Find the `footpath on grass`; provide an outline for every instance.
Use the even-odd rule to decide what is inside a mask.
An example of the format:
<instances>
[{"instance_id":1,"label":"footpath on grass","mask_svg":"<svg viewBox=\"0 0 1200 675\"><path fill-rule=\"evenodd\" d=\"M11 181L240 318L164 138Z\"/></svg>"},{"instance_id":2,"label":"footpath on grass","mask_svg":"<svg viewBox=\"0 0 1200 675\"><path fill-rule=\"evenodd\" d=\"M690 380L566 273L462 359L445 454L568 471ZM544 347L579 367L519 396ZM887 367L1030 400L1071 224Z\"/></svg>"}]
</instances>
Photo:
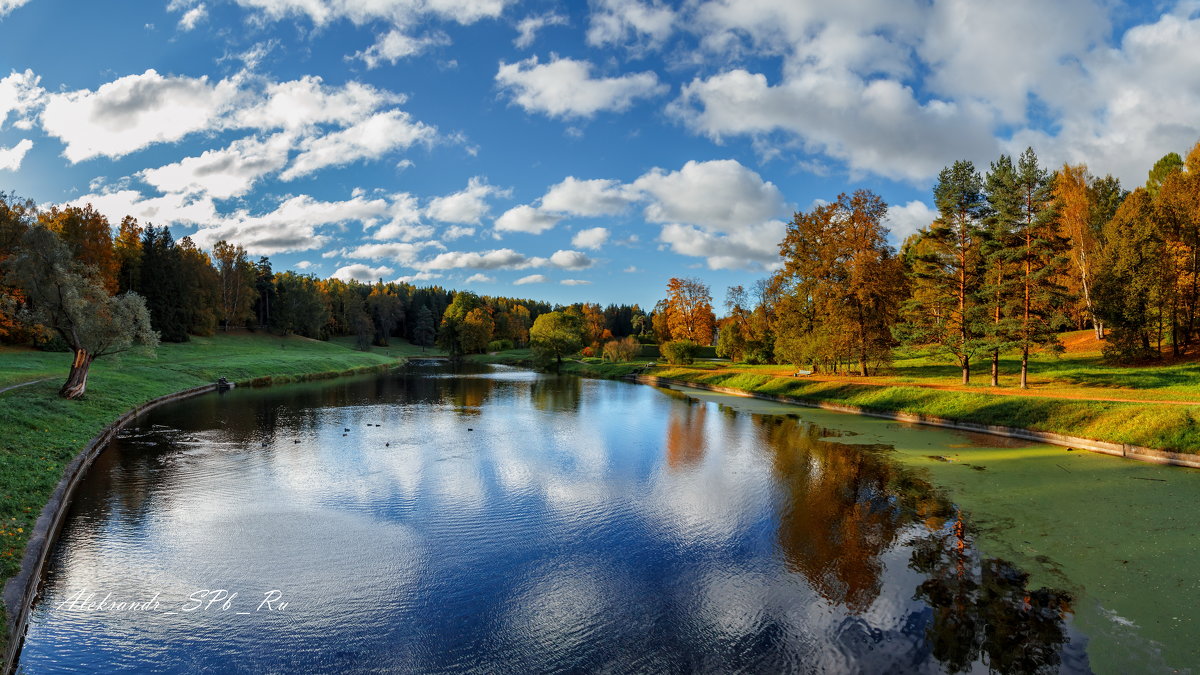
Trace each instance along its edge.
<instances>
[{"instance_id":1,"label":"footpath on grass","mask_svg":"<svg viewBox=\"0 0 1200 675\"><path fill-rule=\"evenodd\" d=\"M30 535L70 464L92 440L128 412L158 398L210 384L222 376L237 384L254 386L383 370L398 364L403 356L420 351L405 345L359 352L342 343L330 343L294 336L285 337L246 333L193 339L189 343L160 345L154 357L130 354L118 360L98 360L92 367L85 399L67 402L56 395L67 374L71 355L0 347L0 382L21 382L30 372L42 375L56 371L62 374L8 389L0 397L0 586L18 574ZM0 651L8 653L12 617L0 616Z\"/></svg>"},{"instance_id":2,"label":"footpath on grass","mask_svg":"<svg viewBox=\"0 0 1200 675\"><path fill-rule=\"evenodd\" d=\"M997 394L901 384L894 385L856 383L840 380L793 377L700 364L693 367L642 362L626 363L605 363L596 359L564 360L560 373L617 380L636 375L662 378L676 383L723 388L746 394L764 395L803 404L823 404L858 413L899 413L912 417L903 421L930 423L949 421L989 427L1006 427L1144 449L1191 456L1200 452L1200 405L1163 405L1162 401L1112 401L1039 395ZM528 350L477 357L484 362L531 366ZM1062 444L1048 437L1037 440Z\"/></svg>"}]
</instances>

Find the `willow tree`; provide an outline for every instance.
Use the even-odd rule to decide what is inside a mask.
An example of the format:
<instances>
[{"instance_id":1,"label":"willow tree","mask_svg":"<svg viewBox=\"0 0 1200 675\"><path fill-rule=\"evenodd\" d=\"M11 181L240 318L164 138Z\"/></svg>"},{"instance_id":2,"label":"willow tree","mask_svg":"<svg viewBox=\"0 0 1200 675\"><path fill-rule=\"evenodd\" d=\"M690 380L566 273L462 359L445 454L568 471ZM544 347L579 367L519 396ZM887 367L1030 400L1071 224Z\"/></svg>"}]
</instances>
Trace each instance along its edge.
<instances>
[{"instance_id":1,"label":"willow tree","mask_svg":"<svg viewBox=\"0 0 1200 675\"><path fill-rule=\"evenodd\" d=\"M23 290L30 303L19 315L27 324L42 326L60 338L73 353L70 372L58 395L77 400L85 394L90 366L95 359L123 352L139 346L151 352L158 344L158 336L151 328L149 315L144 301L137 293L129 292L116 296L110 294L95 269L78 262L57 235L41 225L30 229L22 238L20 250L5 263L8 281Z\"/></svg>"},{"instance_id":2,"label":"willow tree","mask_svg":"<svg viewBox=\"0 0 1200 675\"><path fill-rule=\"evenodd\" d=\"M950 355L961 367L963 384L969 384L971 359L978 353L987 351L991 342L984 337L989 319L985 306L978 301L985 273L983 244L986 238L983 222L987 209L980 176L971 161L958 161L941 171L934 189L934 199L940 215L908 248L914 296L905 306L908 321L903 327L903 338L910 344L932 345Z\"/></svg>"}]
</instances>

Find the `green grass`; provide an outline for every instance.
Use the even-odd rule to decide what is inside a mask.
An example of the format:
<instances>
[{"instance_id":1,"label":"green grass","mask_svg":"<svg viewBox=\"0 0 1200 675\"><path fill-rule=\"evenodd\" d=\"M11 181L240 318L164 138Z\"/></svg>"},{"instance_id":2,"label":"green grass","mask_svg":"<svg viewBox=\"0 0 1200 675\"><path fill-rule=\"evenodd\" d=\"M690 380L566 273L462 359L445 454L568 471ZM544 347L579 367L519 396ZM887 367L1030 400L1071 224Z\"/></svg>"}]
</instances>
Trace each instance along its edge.
<instances>
[{"instance_id":1,"label":"green grass","mask_svg":"<svg viewBox=\"0 0 1200 675\"><path fill-rule=\"evenodd\" d=\"M399 339L393 339L390 345L385 347L372 345L368 351L374 354L393 357L430 356L444 356L445 352L435 347L424 348ZM357 340L354 336L332 337L329 342L351 350L357 350Z\"/></svg>"},{"instance_id":2,"label":"green grass","mask_svg":"<svg viewBox=\"0 0 1200 675\"><path fill-rule=\"evenodd\" d=\"M24 381L51 378L43 382L0 393L0 585L17 572L31 528L51 495L65 467L92 437L131 408L156 397L213 382L220 376L239 383L300 380L316 375L384 367L397 362L397 356L421 349L398 343L389 358L384 347L361 353L341 344L294 337L281 338L264 334L238 334L192 339L189 343L160 345L156 357L130 354L118 359L99 359L91 368L85 399L67 402L56 395L67 374L71 355L18 348L0 348L0 388Z\"/></svg>"}]
</instances>

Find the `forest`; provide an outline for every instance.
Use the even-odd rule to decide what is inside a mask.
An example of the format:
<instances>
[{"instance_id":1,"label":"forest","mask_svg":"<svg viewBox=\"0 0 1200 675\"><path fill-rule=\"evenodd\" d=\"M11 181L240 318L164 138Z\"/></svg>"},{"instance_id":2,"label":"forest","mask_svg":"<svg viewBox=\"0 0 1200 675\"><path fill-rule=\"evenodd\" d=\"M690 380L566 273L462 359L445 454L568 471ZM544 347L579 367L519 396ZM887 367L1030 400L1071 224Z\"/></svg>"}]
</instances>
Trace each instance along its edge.
<instances>
[{"instance_id":1,"label":"forest","mask_svg":"<svg viewBox=\"0 0 1200 675\"><path fill-rule=\"evenodd\" d=\"M991 362L991 385L998 386L1000 354L1020 354L1023 389L1031 353L1061 351L1060 331L1092 328L1107 360L1135 364L1188 355L1200 341L1200 148L1199 143L1186 154L1168 153L1149 170L1146 183L1128 191L1112 176L1095 177L1084 165L1043 166L1031 148L1015 158L1002 154L982 173L971 161L956 161L941 171L931 193L939 216L894 249L888 242L887 203L865 189L794 215L780 248L780 262L775 272L752 285L727 288L722 318L715 315L710 287L698 278L670 278L665 297L648 313L636 305L577 304L563 307L532 299L480 296L470 292L381 281L372 284L273 270L268 257L252 260L241 246L223 240L205 252L186 236L176 241L168 229L126 217L116 226L90 206L39 208L31 201L0 193L0 342L76 352L73 375L61 395L81 396L89 361L109 353L239 329L324 339L351 335L361 350L397 339L442 349L452 356L530 346L544 363L576 354L623 361L650 354L678 363L690 361L715 345L715 355L746 363L787 363L819 372L866 375L887 367L897 346L918 347L961 366L964 385L970 381L971 363Z\"/></svg>"}]
</instances>

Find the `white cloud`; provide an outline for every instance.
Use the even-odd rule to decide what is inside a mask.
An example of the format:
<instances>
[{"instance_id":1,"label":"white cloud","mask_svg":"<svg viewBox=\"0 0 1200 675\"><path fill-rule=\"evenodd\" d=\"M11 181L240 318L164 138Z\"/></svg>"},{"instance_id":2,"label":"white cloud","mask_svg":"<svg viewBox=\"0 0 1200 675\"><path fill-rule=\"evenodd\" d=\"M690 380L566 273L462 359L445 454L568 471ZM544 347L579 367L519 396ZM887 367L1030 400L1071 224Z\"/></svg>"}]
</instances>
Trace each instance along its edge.
<instances>
[{"instance_id":1,"label":"white cloud","mask_svg":"<svg viewBox=\"0 0 1200 675\"><path fill-rule=\"evenodd\" d=\"M423 250L431 247L436 248L444 248L440 243L432 241L423 241L425 242L364 244L341 252L342 257L349 258L358 258L376 261L383 260L389 260L402 265L410 265Z\"/></svg>"},{"instance_id":2,"label":"white cloud","mask_svg":"<svg viewBox=\"0 0 1200 675\"><path fill-rule=\"evenodd\" d=\"M573 286L589 285L593 282L587 280L571 279L565 279L560 282L562 285Z\"/></svg>"},{"instance_id":3,"label":"white cloud","mask_svg":"<svg viewBox=\"0 0 1200 675\"><path fill-rule=\"evenodd\" d=\"M399 277L394 281L398 283L411 283L442 278L443 275L429 272L419 272L412 275L408 275Z\"/></svg>"},{"instance_id":4,"label":"white cloud","mask_svg":"<svg viewBox=\"0 0 1200 675\"><path fill-rule=\"evenodd\" d=\"M682 222L725 231L735 231L747 225L755 225L783 214L786 208L782 194L773 183L762 180L758 174L734 160L715 160L706 162L688 161L680 171L666 172L657 168L645 174L632 183L632 188L648 196L652 202L644 209L647 220L658 223Z\"/></svg>"},{"instance_id":5,"label":"white cloud","mask_svg":"<svg viewBox=\"0 0 1200 675\"><path fill-rule=\"evenodd\" d=\"M909 236L932 223L937 217L937 212L920 200L912 200L903 205L893 205L889 207L885 223L898 244L902 243Z\"/></svg>"},{"instance_id":6,"label":"white cloud","mask_svg":"<svg viewBox=\"0 0 1200 675\"><path fill-rule=\"evenodd\" d=\"M539 283L546 283L550 280L548 277L542 274L533 274L520 278L513 282L514 285L523 285Z\"/></svg>"},{"instance_id":7,"label":"white cloud","mask_svg":"<svg viewBox=\"0 0 1200 675\"><path fill-rule=\"evenodd\" d=\"M0 128L4 125L10 113L16 113L16 120L14 124L17 128L28 129L32 127L32 121L28 115L40 105L46 92L40 85L40 77L36 76L32 70L27 69L21 72L14 71L0 80Z\"/></svg>"},{"instance_id":8,"label":"white cloud","mask_svg":"<svg viewBox=\"0 0 1200 675\"><path fill-rule=\"evenodd\" d=\"M23 139L10 148L0 147L0 170L18 171L26 154L33 146L33 142L28 139Z\"/></svg>"},{"instance_id":9,"label":"white cloud","mask_svg":"<svg viewBox=\"0 0 1200 675\"><path fill-rule=\"evenodd\" d=\"M30 0L0 0L0 17L2 17L25 4Z\"/></svg>"},{"instance_id":10,"label":"white cloud","mask_svg":"<svg viewBox=\"0 0 1200 675\"><path fill-rule=\"evenodd\" d=\"M477 176L469 179L467 187L462 191L432 199L426 209L426 215L430 218L443 222L462 224L479 224L481 219L491 210L485 199L493 195L502 196L508 193L487 183L486 179Z\"/></svg>"},{"instance_id":11,"label":"white cloud","mask_svg":"<svg viewBox=\"0 0 1200 675\"><path fill-rule=\"evenodd\" d=\"M474 235L477 230L473 227L457 225L452 225L444 230L441 237L445 240L451 240Z\"/></svg>"},{"instance_id":12,"label":"white cloud","mask_svg":"<svg viewBox=\"0 0 1200 675\"><path fill-rule=\"evenodd\" d=\"M372 267L359 263L338 268L331 276L333 278L349 281L353 280L365 283L370 283L381 279L385 276L393 274L394 270L388 266Z\"/></svg>"},{"instance_id":13,"label":"white cloud","mask_svg":"<svg viewBox=\"0 0 1200 675\"><path fill-rule=\"evenodd\" d=\"M521 205L508 210L495 220L494 226L497 231L520 232L535 234L539 234L552 228L561 220L560 216L526 205Z\"/></svg>"},{"instance_id":14,"label":"white cloud","mask_svg":"<svg viewBox=\"0 0 1200 675\"><path fill-rule=\"evenodd\" d=\"M402 95L378 89L370 85L352 81L338 87L325 85L321 76L305 75L295 80L267 83L259 96L235 112L227 126L267 130L271 129L304 130L316 125L329 124L344 127L361 122L383 107L403 104L406 98Z\"/></svg>"},{"instance_id":15,"label":"white cloud","mask_svg":"<svg viewBox=\"0 0 1200 675\"><path fill-rule=\"evenodd\" d=\"M635 273L640 270L634 265L630 265L622 270L623 273Z\"/></svg>"},{"instance_id":16,"label":"white cloud","mask_svg":"<svg viewBox=\"0 0 1200 675\"><path fill-rule=\"evenodd\" d=\"M585 254L581 252L572 250L557 250L549 259L550 264L563 269L572 270L578 270L587 268L593 265L594 261Z\"/></svg>"},{"instance_id":17,"label":"white cloud","mask_svg":"<svg viewBox=\"0 0 1200 675\"><path fill-rule=\"evenodd\" d=\"M317 264L307 260L301 260L292 266L296 268L302 270L307 270L318 266Z\"/></svg>"},{"instance_id":18,"label":"white cloud","mask_svg":"<svg viewBox=\"0 0 1200 675\"><path fill-rule=\"evenodd\" d=\"M185 12L178 24L179 28L184 31L190 31L195 28L197 24L207 16L207 8L202 2L194 7Z\"/></svg>"},{"instance_id":19,"label":"white cloud","mask_svg":"<svg viewBox=\"0 0 1200 675\"><path fill-rule=\"evenodd\" d=\"M294 16L305 16L316 26L321 26L337 20L347 20L357 25L383 20L399 27L411 25L431 16L468 25L483 19L498 17L512 0L265 0L235 0L243 7L259 10L265 18L276 20Z\"/></svg>"},{"instance_id":20,"label":"white cloud","mask_svg":"<svg viewBox=\"0 0 1200 675\"><path fill-rule=\"evenodd\" d=\"M476 273L465 279L464 283L468 284L485 283L495 283L495 277L489 276L482 273Z\"/></svg>"},{"instance_id":21,"label":"white cloud","mask_svg":"<svg viewBox=\"0 0 1200 675\"><path fill-rule=\"evenodd\" d=\"M609 236L609 231L603 227L595 227L578 231L573 237L571 241L572 245L577 247L595 250L599 249L607 240Z\"/></svg>"},{"instance_id":22,"label":"white cloud","mask_svg":"<svg viewBox=\"0 0 1200 675\"><path fill-rule=\"evenodd\" d=\"M580 180L574 177L568 177L561 182L551 187L541 199L541 206L544 210L585 217L591 217L617 214L625 209L631 197L615 180L596 179L590 180Z\"/></svg>"},{"instance_id":23,"label":"white cloud","mask_svg":"<svg viewBox=\"0 0 1200 675\"><path fill-rule=\"evenodd\" d=\"M677 254L705 258L709 269L733 269L759 267L770 269L779 262L778 245L786 233L786 225L781 221L773 220L758 225L745 227L734 233L716 233L688 225L668 224L662 227L659 239L670 247Z\"/></svg>"},{"instance_id":24,"label":"white cloud","mask_svg":"<svg viewBox=\"0 0 1200 675\"><path fill-rule=\"evenodd\" d=\"M65 204L79 207L90 203L98 211L106 216L111 223L119 223L124 216L130 215L142 222L160 225L194 225L213 222L219 218L211 198L190 196L175 193L157 197L146 198L139 192L130 188L110 191L86 194Z\"/></svg>"},{"instance_id":25,"label":"white cloud","mask_svg":"<svg viewBox=\"0 0 1200 675\"><path fill-rule=\"evenodd\" d=\"M250 137L234 141L224 149L204 151L200 156L184 158L178 162L140 172L142 178L161 192L206 194L215 198L228 198L246 194L262 176L279 171L287 162L294 139L288 132L282 132L265 139Z\"/></svg>"},{"instance_id":26,"label":"white cloud","mask_svg":"<svg viewBox=\"0 0 1200 675\"><path fill-rule=\"evenodd\" d=\"M657 74L650 72L632 73L617 77L591 77L592 63L562 57L541 65L535 56L513 64L502 62L495 78L501 88L508 91L515 102L529 112L542 112L553 118L590 117L602 111L622 111L628 109L636 99L653 96L665 92L667 87L658 83Z\"/></svg>"},{"instance_id":27,"label":"white cloud","mask_svg":"<svg viewBox=\"0 0 1200 675\"><path fill-rule=\"evenodd\" d=\"M529 48L533 43L539 30L548 26L567 26L569 22L566 16L553 12L548 12L540 15L530 15L520 21L516 26L518 37L514 39L514 45L520 49Z\"/></svg>"},{"instance_id":28,"label":"white cloud","mask_svg":"<svg viewBox=\"0 0 1200 675\"><path fill-rule=\"evenodd\" d=\"M153 144L178 141L189 134L214 127L214 123L233 108L240 94L238 83L231 79L210 83L207 77L194 78L173 76L165 77L151 69L139 75L130 75L102 85L95 91L83 90L49 95L41 116L43 128L66 143L64 155L73 163L99 156L120 157Z\"/></svg>"},{"instance_id":29,"label":"white cloud","mask_svg":"<svg viewBox=\"0 0 1200 675\"><path fill-rule=\"evenodd\" d=\"M587 35L587 42L594 46L628 43L653 47L659 46L672 33L678 17L671 8L656 0L648 2L640 0L599 0L594 3Z\"/></svg>"},{"instance_id":30,"label":"white cloud","mask_svg":"<svg viewBox=\"0 0 1200 675\"><path fill-rule=\"evenodd\" d=\"M394 150L405 149L418 142L430 142L436 134L436 129L415 120L407 113L397 109L378 113L346 129L325 135L307 139L300 144L301 151L288 169L281 174L282 180L291 180L330 166L338 166L364 159L376 159Z\"/></svg>"},{"instance_id":31,"label":"white cloud","mask_svg":"<svg viewBox=\"0 0 1200 675\"><path fill-rule=\"evenodd\" d=\"M414 263L413 267L423 271L434 270L465 269L519 269L533 266L536 260L508 248L479 252L471 252L451 251L442 253L427 261Z\"/></svg>"},{"instance_id":32,"label":"white cloud","mask_svg":"<svg viewBox=\"0 0 1200 675\"><path fill-rule=\"evenodd\" d=\"M386 62L393 65L402 59L417 55L433 47L448 45L450 40L444 33L436 32L416 38L399 29L393 29L378 37L374 45L363 51L356 53L355 57L361 59L369 69L376 68Z\"/></svg>"}]
</instances>

